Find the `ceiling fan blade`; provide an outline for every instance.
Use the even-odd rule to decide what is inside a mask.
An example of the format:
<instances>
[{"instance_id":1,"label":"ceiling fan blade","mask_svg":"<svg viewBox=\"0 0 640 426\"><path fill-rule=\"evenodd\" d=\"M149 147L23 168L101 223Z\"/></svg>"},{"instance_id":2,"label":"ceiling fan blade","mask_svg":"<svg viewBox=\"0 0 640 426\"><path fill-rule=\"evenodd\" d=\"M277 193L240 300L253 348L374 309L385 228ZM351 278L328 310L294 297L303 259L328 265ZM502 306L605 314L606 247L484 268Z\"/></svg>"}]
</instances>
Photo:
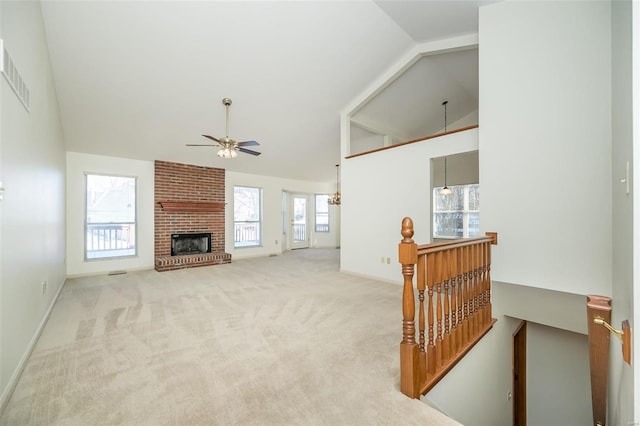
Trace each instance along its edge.
<instances>
[{"instance_id":1,"label":"ceiling fan blade","mask_svg":"<svg viewBox=\"0 0 640 426\"><path fill-rule=\"evenodd\" d=\"M261 153L256 151L255 151L240 147L238 147L237 150L241 152L256 156L261 155Z\"/></svg>"},{"instance_id":2,"label":"ceiling fan blade","mask_svg":"<svg viewBox=\"0 0 640 426\"><path fill-rule=\"evenodd\" d=\"M200 146L213 147L217 147L216 145L208 144L186 144L186 146Z\"/></svg>"},{"instance_id":3,"label":"ceiling fan blade","mask_svg":"<svg viewBox=\"0 0 640 426\"><path fill-rule=\"evenodd\" d=\"M220 143L220 140L216 138L209 135L203 135L205 134L201 135L206 138L210 139L218 143Z\"/></svg>"},{"instance_id":4,"label":"ceiling fan blade","mask_svg":"<svg viewBox=\"0 0 640 426\"><path fill-rule=\"evenodd\" d=\"M253 141L247 141L239 142L238 141L237 146L255 146L260 145L257 141L251 140Z\"/></svg>"}]
</instances>

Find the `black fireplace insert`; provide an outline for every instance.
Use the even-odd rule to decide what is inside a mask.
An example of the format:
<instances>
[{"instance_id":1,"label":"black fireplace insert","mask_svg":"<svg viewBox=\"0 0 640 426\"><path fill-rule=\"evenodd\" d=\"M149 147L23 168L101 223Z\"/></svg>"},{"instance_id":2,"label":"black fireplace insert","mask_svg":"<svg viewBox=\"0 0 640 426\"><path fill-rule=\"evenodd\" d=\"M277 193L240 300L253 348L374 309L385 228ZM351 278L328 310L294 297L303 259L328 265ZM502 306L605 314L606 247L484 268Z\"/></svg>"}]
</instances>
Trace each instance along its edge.
<instances>
[{"instance_id":1,"label":"black fireplace insert","mask_svg":"<svg viewBox=\"0 0 640 426\"><path fill-rule=\"evenodd\" d=\"M190 234L172 234L171 241L171 256L175 256L195 254L206 253L211 253L211 233L192 233Z\"/></svg>"}]
</instances>

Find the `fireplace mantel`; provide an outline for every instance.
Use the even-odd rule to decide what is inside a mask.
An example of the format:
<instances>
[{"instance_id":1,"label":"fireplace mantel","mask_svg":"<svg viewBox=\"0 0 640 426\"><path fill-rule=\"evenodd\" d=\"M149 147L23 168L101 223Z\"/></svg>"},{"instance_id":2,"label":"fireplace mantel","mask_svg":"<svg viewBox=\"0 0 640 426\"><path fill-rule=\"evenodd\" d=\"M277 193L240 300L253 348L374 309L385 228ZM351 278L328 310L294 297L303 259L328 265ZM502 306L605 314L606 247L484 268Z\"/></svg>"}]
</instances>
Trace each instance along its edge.
<instances>
[{"instance_id":1,"label":"fireplace mantel","mask_svg":"<svg viewBox=\"0 0 640 426\"><path fill-rule=\"evenodd\" d=\"M211 202L193 201L181 200L179 201L159 201L162 210L169 212L219 212L224 211L225 202Z\"/></svg>"}]
</instances>

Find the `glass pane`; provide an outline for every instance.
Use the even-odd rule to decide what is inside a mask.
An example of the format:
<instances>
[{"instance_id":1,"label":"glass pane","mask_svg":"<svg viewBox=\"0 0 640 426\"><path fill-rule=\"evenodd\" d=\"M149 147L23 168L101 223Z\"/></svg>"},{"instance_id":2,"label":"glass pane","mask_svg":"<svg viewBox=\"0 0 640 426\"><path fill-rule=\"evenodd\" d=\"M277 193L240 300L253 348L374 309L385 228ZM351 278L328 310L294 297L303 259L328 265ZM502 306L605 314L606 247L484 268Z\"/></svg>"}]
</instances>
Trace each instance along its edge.
<instances>
[{"instance_id":1,"label":"glass pane","mask_svg":"<svg viewBox=\"0 0 640 426\"><path fill-rule=\"evenodd\" d=\"M306 209L307 199L305 198L300 198L294 197L294 223L299 224L306 223L306 217L307 207Z\"/></svg>"},{"instance_id":2,"label":"glass pane","mask_svg":"<svg viewBox=\"0 0 640 426\"><path fill-rule=\"evenodd\" d=\"M464 232L463 225L463 212L454 212L452 213L434 213L434 236L439 237L462 237Z\"/></svg>"},{"instance_id":3,"label":"glass pane","mask_svg":"<svg viewBox=\"0 0 640 426\"><path fill-rule=\"evenodd\" d=\"M316 224L315 228L316 232L329 232L329 218L328 213L316 213Z\"/></svg>"},{"instance_id":4,"label":"glass pane","mask_svg":"<svg viewBox=\"0 0 640 426\"><path fill-rule=\"evenodd\" d=\"M293 199L294 220L293 231L293 241L298 242L307 241L306 232L306 224L307 220L306 216L307 212L307 198L295 197Z\"/></svg>"},{"instance_id":5,"label":"glass pane","mask_svg":"<svg viewBox=\"0 0 640 426\"><path fill-rule=\"evenodd\" d=\"M434 188L434 212L439 211L454 211L463 210L464 206L464 186L450 186L449 189L453 190L453 194L449 195L440 195L439 191L443 189L441 187Z\"/></svg>"},{"instance_id":6,"label":"glass pane","mask_svg":"<svg viewBox=\"0 0 640 426\"><path fill-rule=\"evenodd\" d=\"M315 227L315 232L329 232L329 206L328 201L330 196L326 194L316 194L315 198L316 202Z\"/></svg>"},{"instance_id":7,"label":"glass pane","mask_svg":"<svg viewBox=\"0 0 640 426\"><path fill-rule=\"evenodd\" d=\"M234 221L238 222L247 221L260 221L260 188L234 187Z\"/></svg>"},{"instance_id":8,"label":"glass pane","mask_svg":"<svg viewBox=\"0 0 640 426\"><path fill-rule=\"evenodd\" d=\"M136 206L135 194L136 179L131 177L124 177L97 175L88 174L86 177L86 187L87 191L86 198L86 210L87 223L112 223L135 222Z\"/></svg>"},{"instance_id":9,"label":"glass pane","mask_svg":"<svg viewBox=\"0 0 640 426\"><path fill-rule=\"evenodd\" d=\"M468 185L469 191L469 210L479 210L480 196L479 184L475 184L473 185Z\"/></svg>"},{"instance_id":10,"label":"glass pane","mask_svg":"<svg viewBox=\"0 0 640 426\"><path fill-rule=\"evenodd\" d=\"M88 224L86 236L86 259L110 258L124 256L132 256L136 254L135 233L135 224Z\"/></svg>"},{"instance_id":11,"label":"glass pane","mask_svg":"<svg viewBox=\"0 0 640 426\"><path fill-rule=\"evenodd\" d=\"M260 229L260 222L234 222L234 239L235 247L259 246L261 242L260 239L261 234Z\"/></svg>"},{"instance_id":12,"label":"glass pane","mask_svg":"<svg viewBox=\"0 0 640 426\"><path fill-rule=\"evenodd\" d=\"M480 217L479 212L470 212L468 217L469 219L468 231L469 233L468 237L472 238L479 237L480 235Z\"/></svg>"},{"instance_id":13,"label":"glass pane","mask_svg":"<svg viewBox=\"0 0 640 426\"><path fill-rule=\"evenodd\" d=\"M328 206L329 195L325 194L316 194L315 198L316 202L316 212L318 213L322 212L322 213L330 211L329 210L329 204Z\"/></svg>"}]
</instances>

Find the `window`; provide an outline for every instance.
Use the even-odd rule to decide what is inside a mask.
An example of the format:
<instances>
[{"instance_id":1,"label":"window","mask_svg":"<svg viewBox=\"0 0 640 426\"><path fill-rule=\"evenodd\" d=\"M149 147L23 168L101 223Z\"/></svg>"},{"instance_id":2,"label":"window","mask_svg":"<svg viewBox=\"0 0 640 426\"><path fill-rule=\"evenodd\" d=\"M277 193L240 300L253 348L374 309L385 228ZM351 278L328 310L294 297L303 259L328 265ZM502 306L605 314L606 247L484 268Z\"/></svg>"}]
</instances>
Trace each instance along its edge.
<instances>
[{"instance_id":1,"label":"window","mask_svg":"<svg viewBox=\"0 0 640 426\"><path fill-rule=\"evenodd\" d=\"M85 174L86 195L85 224L85 260L133 256L137 255L136 242L136 178L93 174Z\"/></svg>"},{"instance_id":2,"label":"window","mask_svg":"<svg viewBox=\"0 0 640 426\"><path fill-rule=\"evenodd\" d=\"M262 190L258 188L234 186L234 247L248 247L261 245L261 203Z\"/></svg>"},{"instance_id":3,"label":"window","mask_svg":"<svg viewBox=\"0 0 640 426\"><path fill-rule=\"evenodd\" d=\"M315 194L315 232L329 232L329 206L328 201L330 196L326 194Z\"/></svg>"},{"instance_id":4,"label":"window","mask_svg":"<svg viewBox=\"0 0 640 426\"><path fill-rule=\"evenodd\" d=\"M440 195L439 192L443 187L434 188L433 193L433 238L470 238L480 236L479 223L479 184L472 184L466 185L448 186L454 193L450 195Z\"/></svg>"}]
</instances>

